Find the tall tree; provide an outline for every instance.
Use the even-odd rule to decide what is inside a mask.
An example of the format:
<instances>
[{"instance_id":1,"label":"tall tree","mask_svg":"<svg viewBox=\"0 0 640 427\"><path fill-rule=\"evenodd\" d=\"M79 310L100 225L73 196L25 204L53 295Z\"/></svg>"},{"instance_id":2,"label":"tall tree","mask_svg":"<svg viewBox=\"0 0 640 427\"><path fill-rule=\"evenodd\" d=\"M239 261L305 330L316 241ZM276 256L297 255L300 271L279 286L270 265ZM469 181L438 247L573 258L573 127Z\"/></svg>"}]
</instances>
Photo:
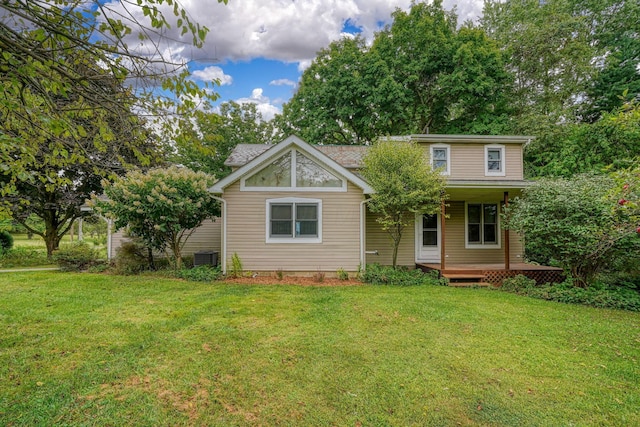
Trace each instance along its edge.
<instances>
[{"instance_id":1,"label":"tall tree","mask_svg":"<svg viewBox=\"0 0 640 427\"><path fill-rule=\"evenodd\" d=\"M597 68L597 74L588 87L582 114L582 120L590 122L596 121L604 112L609 112L634 99L640 99L640 2L628 0L571 0L575 13L586 17L591 28L592 42L600 56L594 62Z\"/></svg>"},{"instance_id":2,"label":"tall tree","mask_svg":"<svg viewBox=\"0 0 640 427\"><path fill-rule=\"evenodd\" d=\"M401 85L392 78L392 73L387 64L375 51L370 51L362 37L358 36L354 38L346 37L330 44L328 48L321 50L311 66L303 73L299 88L289 103L283 107L283 115L277 119L280 128L287 134L294 133L307 140L320 144L360 144L374 140L377 135L394 133L404 114L404 91Z\"/></svg>"},{"instance_id":3,"label":"tall tree","mask_svg":"<svg viewBox=\"0 0 640 427\"><path fill-rule=\"evenodd\" d=\"M468 23L457 30L457 16L454 11L443 10L442 1L436 0L431 4L414 2L408 12L398 9L393 14L393 23L375 36L373 47L388 63L395 81L399 82L406 90L407 108L409 113L405 117L405 132L478 133L502 133L507 125L508 113L504 89L509 79L498 46L485 35L482 30L474 28Z\"/></svg>"},{"instance_id":4,"label":"tall tree","mask_svg":"<svg viewBox=\"0 0 640 427\"><path fill-rule=\"evenodd\" d=\"M100 179L124 173L128 165L151 165L161 151L140 117L155 121L154 128L163 132L163 140L171 140L175 130L180 128L174 119L190 122L184 116L196 107L195 98L208 99L216 97L187 79L189 71L162 54L161 46L155 38L172 25L182 30L182 35L189 37L189 44L201 45L207 30L194 23L175 0L147 0L116 2L64 0L12 0L0 2L0 159L0 195L17 220L28 226L26 220L31 212L45 221L44 237L49 255L56 248L61 237L80 213L80 206L91 191L100 191ZM136 36L138 43L129 44L130 38Z\"/></svg>"},{"instance_id":5,"label":"tall tree","mask_svg":"<svg viewBox=\"0 0 640 427\"><path fill-rule=\"evenodd\" d=\"M198 111L194 112L195 123L190 132L183 133L176 141L176 152L174 156L175 161L197 171L202 171L210 174L219 179L230 173L231 169L223 164L235 146L242 143L247 144L267 144L272 143L274 133L273 122L265 121L254 103L239 104L234 102L226 102L221 104L219 113L208 111Z\"/></svg>"},{"instance_id":6,"label":"tall tree","mask_svg":"<svg viewBox=\"0 0 640 427\"><path fill-rule=\"evenodd\" d=\"M504 67L498 46L480 30L468 24L457 30L457 15L453 12L444 10L440 0L432 4L414 3L409 11L396 10L393 15L394 23L377 34L370 48L361 38L345 39L334 43L321 52L310 68L304 72L300 87L290 102L283 108L284 128L317 143L364 143L374 141L377 136L428 132L492 134L508 132L509 126L509 107L504 89L510 78Z\"/></svg>"},{"instance_id":7,"label":"tall tree","mask_svg":"<svg viewBox=\"0 0 640 427\"><path fill-rule=\"evenodd\" d=\"M414 143L391 140L381 140L370 149L363 160L362 175L370 184L375 191L371 196L368 206L371 212L378 214L377 221L390 237L393 249L392 261L394 269L397 264L398 249L405 230L415 224L415 214L434 214L438 211L445 196L444 188L445 180L438 169L432 169L423 149Z\"/></svg>"},{"instance_id":8,"label":"tall tree","mask_svg":"<svg viewBox=\"0 0 640 427\"><path fill-rule=\"evenodd\" d=\"M105 69L79 53L74 54L76 72L88 75L91 89L115 101L111 108L97 108L95 98L87 98L70 90L46 101L35 91L30 91L31 86L25 86L22 100L14 105L12 110L0 109L0 123L1 137L5 144L3 154L8 165L1 170L0 181L4 187L11 186L12 190L0 193L0 201L11 213L14 219L29 232L43 237L49 257L57 247L62 237L72 225L74 220L84 215L80 208L91 193L102 191L101 180L122 174L133 165L149 165L157 163L162 153L158 143L137 116L130 113L136 101L127 89ZM34 215L42 220L44 228L34 227L32 220ZM48 102L55 102L56 116L51 117ZM21 164L23 169L19 171L10 164ZM4 76L0 76L0 81L5 82Z\"/></svg>"},{"instance_id":9,"label":"tall tree","mask_svg":"<svg viewBox=\"0 0 640 427\"><path fill-rule=\"evenodd\" d=\"M127 115L145 114L150 119L158 120L168 140L172 131L180 128L171 122L196 108L196 100L216 97L189 80L185 64L177 63L163 53L163 46L155 39L171 26L179 28L189 44L201 45L207 31L192 21L176 0L147 0L117 2L66 0L10 0L0 2L0 69L0 106L6 123L24 123L28 127L37 128L52 141L62 137L69 143L82 138L84 133L75 120L96 110L90 121L106 135L112 133L104 111L123 113L119 99L95 84L94 77L108 73L136 95L135 111L129 108ZM40 139L21 138L3 132L0 136L0 166L4 175L9 178L0 189L5 194L14 190L14 180L31 172L29 168L39 166L34 161L40 149ZM60 108L59 100L70 93L80 100L90 100L80 109ZM11 154L18 144L23 154L17 158ZM82 64L94 64L87 67L75 63L80 56ZM132 37L137 43L130 43Z\"/></svg>"},{"instance_id":10,"label":"tall tree","mask_svg":"<svg viewBox=\"0 0 640 427\"><path fill-rule=\"evenodd\" d=\"M542 176L557 176L570 177L576 174L591 172L602 173L606 171L619 170L632 166L640 155L640 102L630 102L615 110L605 113L594 123L567 124L562 127L558 126L552 137L547 137L539 141L534 141L531 146L527 148L527 164L529 175Z\"/></svg>"},{"instance_id":11,"label":"tall tree","mask_svg":"<svg viewBox=\"0 0 640 427\"><path fill-rule=\"evenodd\" d=\"M640 93L640 40L637 35L640 30L640 7L636 1L624 0L486 0L481 22L483 27L499 44L503 50L510 69L514 74L513 101L517 111L518 132L533 132L538 135L549 133L556 124L573 123L583 121L594 122L604 112L613 110ZM630 94L627 100L621 98L625 90Z\"/></svg>"}]
</instances>

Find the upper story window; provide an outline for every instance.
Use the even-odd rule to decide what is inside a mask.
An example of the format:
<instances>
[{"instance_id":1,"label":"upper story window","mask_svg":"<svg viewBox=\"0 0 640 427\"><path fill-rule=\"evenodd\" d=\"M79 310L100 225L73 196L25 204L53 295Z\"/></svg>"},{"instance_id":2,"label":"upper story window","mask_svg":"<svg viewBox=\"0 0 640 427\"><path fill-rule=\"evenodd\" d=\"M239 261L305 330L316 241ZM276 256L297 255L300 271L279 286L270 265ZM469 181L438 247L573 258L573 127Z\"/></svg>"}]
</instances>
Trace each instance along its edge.
<instances>
[{"instance_id":1,"label":"upper story window","mask_svg":"<svg viewBox=\"0 0 640 427\"><path fill-rule=\"evenodd\" d=\"M441 169L443 175L450 175L450 147L447 145L431 145L430 148L431 163L433 169Z\"/></svg>"},{"instance_id":2,"label":"upper story window","mask_svg":"<svg viewBox=\"0 0 640 427\"><path fill-rule=\"evenodd\" d=\"M485 148L485 176L505 176L505 149L503 145L486 145Z\"/></svg>"},{"instance_id":3,"label":"upper story window","mask_svg":"<svg viewBox=\"0 0 640 427\"><path fill-rule=\"evenodd\" d=\"M322 224L321 220L322 210L322 204L321 200L313 199L295 198L267 199L267 234L266 239L268 243L320 243Z\"/></svg>"},{"instance_id":4,"label":"upper story window","mask_svg":"<svg viewBox=\"0 0 640 427\"><path fill-rule=\"evenodd\" d=\"M294 149L281 156L254 174L241 180L241 189L256 191L291 190L312 191L346 191L346 182L300 152Z\"/></svg>"}]
</instances>

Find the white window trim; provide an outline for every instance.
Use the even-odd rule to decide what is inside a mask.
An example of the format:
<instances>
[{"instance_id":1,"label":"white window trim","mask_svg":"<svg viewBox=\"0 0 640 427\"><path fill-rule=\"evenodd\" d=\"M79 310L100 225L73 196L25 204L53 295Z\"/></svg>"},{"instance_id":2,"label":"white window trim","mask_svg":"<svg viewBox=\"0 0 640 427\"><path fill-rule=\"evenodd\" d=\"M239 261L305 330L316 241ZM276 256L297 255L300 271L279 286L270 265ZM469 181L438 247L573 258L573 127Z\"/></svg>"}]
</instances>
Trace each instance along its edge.
<instances>
[{"instance_id":1,"label":"white window trim","mask_svg":"<svg viewBox=\"0 0 640 427\"><path fill-rule=\"evenodd\" d=\"M485 145L484 156L484 162L485 176L506 176L506 169L505 146L503 145L491 144L493 145ZM490 149L495 150L497 149L500 150L501 162L501 171L497 172L493 171L489 171L488 164L489 160L488 153Z\"/></svg>"},{"instance_id":2,"label":"white window trim","mask_svg":"<svg viewBox=\"0 0 640 427\"><path fill-rule=\"evenodd\" d=\"M262 168L267 166L278 157L272 158L267 162L263 163L261 168L256 169L254 172L241 178L240 183L240 191L249 191L290 192L294 191L299 192L347 192L347 184L345 178L341 176L315 159L305 153L301 152L301 154L311 158L315 162L341 181L342 185L339 187L297 187L296 177L297 161L297 152L300 150L292 149L287 151L291 153L291 187L256 187L246 186L246 179L254 175L262 170ZM284 156L287 152L280 153L280 157Z\"/></svg>"},{"instance_id":3,"label":"white window trim","mask_svg":"<svg viewBox=\"0 0 640 427\"><path fill-rule=\"evenodd\" d=\"M450 145L446 144L435 144L430 146L430 157L431 167L433 168L434 161L434 157L433 153L434 149L446 149L446 162L447 166L446 169L442 170L441 174L448 176L450 175L451 163L451 150Z\"/></svg>"},{"instance_id":4,"label":"white window trim","mask_svg":"<svg viewBox=\"0 0 640 427\"><path fill-rule=\"evenodd\" d=\"M464 213L465 215L465 226L464 230L465 236L465 249L501 249L501 244L502 240L501 235L500 220L500 216L502 209L502 204L499 202L475 202L469 204L478 204L483 205L496 204L497 206L496 231L497 243L470 243L468 239L469 238L468 227L468 205L469 203L465 201ZM484 226L484 222L480 225Z\"/></svg>"},{"instance_id":5,"label":"white window trim","mask_svg":"<svg viewBox=\"0 0 640 427\"><path fill-rule=\"evenodd\" d=\"M293 243L297 244L306 243L322 243L322 199L317 199L289 197L285 198L266 199L266 221L265 225L266 237L266 243ZM270 233L271 213L270 206L273 204L317 204L317 214L318 220L317 237L271 237Z\"/></svg>"}]
</instances>

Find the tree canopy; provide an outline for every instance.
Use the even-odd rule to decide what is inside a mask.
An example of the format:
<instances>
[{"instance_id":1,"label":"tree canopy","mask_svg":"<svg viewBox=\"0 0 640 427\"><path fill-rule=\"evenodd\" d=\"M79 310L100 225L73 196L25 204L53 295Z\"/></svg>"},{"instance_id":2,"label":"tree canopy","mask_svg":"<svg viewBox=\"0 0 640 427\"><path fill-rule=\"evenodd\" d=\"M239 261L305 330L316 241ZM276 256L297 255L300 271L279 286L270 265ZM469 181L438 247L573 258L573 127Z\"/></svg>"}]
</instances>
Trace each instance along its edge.
<instances>
[{"instance_id":1,"label":"tree canopy","mask_svg":"<svg viewBox=\"0 0 640 427\"><path fill-rule=\"evenodd\" d=\"M248 144L271 144L274 134L274 127L272 122L264 120L254 103L239 104L235 102L225 102L220 105L219 113L198 110L194 112L193 128L188 132L182 133L176 141L176 153L172 156L173 160L194 170L208 173L219 179L229 174L231 169L223 164L235 146L241 143Z\"/></svg>"},{"instance_id":2,"label":"tree canopy","mask_svg":"<svg viewBox=\"0 0 640 427\"><path fill-rule=\"evenodd\" d=\"M175 0L141 0L137 2L116 2L61 0L13 0L0 3L0 106L3 117L3 130L0 134L0 168L6 178L0 192L5 194L14 190L14 180L30 174L30 168L38 166L36 159L43 138L58 145L56 152L62 156L71 151L68 146L85 137L86 129L78 123L89 119L102 136L96 145L113 140L116 133L109 118L118 115L121 122L128 122L134 116L160 121L154 125L168 137L178 128L172 120L196 108L196 99L213 99L216 95L198 87L196 83L187 79L188 73L184 66L163 54L149 34L156 36L171 25L181 28L189 44L201 45L207 30L196 25ZM126 109L121 107L126 91L135 101L125 100ZM123 88L119 96L114 96L113 85ZM35 128L42 138L30 138ZM21 156L13 155L16 146L20 146ZM130 45L130 37L136 36L139 42ZM104 75L110 76L111 82L105 85ZM136 19L141 10L144 20Z\"/></svg>"},{"instance_id":3,"label":"tree canopy","mask_svg":"<svg viewBox=\"0 0 640 427\"><path fill-rule=\"evenodd\" d=\"M376 51L370 51L362 37L340 39L330 44L328 48L321 50L311 66L303 73L299 88L291 100L283 108L283 115L277 120L285 133L298 135L304 139L319 144L362 144L368 141L373 141L377 136L399 131L396 127L402 121L405 92L401 84L394 80L389 66Z\"/></svg>"},{"instance_id":4,"label":"tree canopy","mask_svg":"<svg viewBox=\"0 0 640 427\"><path fill-rule=\"evenodd\" d=\"M32 232L44 236L49 256L74 220L81 215L80 207L91 192L101 192L101 180L123 174L133 166L148 167L157 163L164 153L154 132L161 133L163 141L170 141L181 128L180 123L190 123L190 112L196 108L196 100L211 100L216 96L187 79L186 65L166 56L155 41L163 30L172 26L182 29L182 36L188 39L173 41L201 46L207 30L198 26L176 0L147 0L117 2L61 0L13 0L0 2L0 155L0 196L15 218ZM45 221L44 231L31 227L27 221L33 214ZM137 43L131 44L131 37L137 37Z\"/></svg>"},{"instance_id":5,"label":"tree canopy","mask_svg":"<svg viewBox=\"0 0 640 427\"><path fill-rule=\"evenodd\" d=\"M512 87L518 120L517 132L540 134L540 130L556 124L597 120L603 112L611 111L640 94L640 74L637 67L640 62L640 7L637 2L626 0L506 0L487 0L485 4L481 24L488 34L496 40L501 48L510 71L515 77ZM621 97L626 90L630 98L625 100Z\"/></svg>"},{"instance_id":6,"label":"tree canopy","mask_svg":"<svg viewBox=\"0 0 640 427\"><path fill-rule=\"evenodd\" d=\"M0 126L3 148L0 201L11 213L14 219L26 228L28 232L44 237L49 257L56 248L64 234L68 231L75 219L83 215L81 207L92 192L102 192L101 180L125 173L128 168L135 166L149 166L160 161L162 151L157 141L137 116L131 113L135 101L125 87L106 70L78 52L73 54L75 66L91 77L90 84L105 97L113 100L114 104L109 109L99 105L100 101L93 98L86 98L72 89L52 97L47 101L29 86L25 86L22 100L15 102L11 109L0 108ZM33 227L32 220L33 214L44 222L44 228ZM57 111L56 117L48 115L52 108ZM0 74L0 82L7 82L6 76Z\"/></svg>"},{"instance_id":7,"label":"tree canopy","mask_svg":"<svg viewBox=\"0 0 640 427\"><path fill-rule=\"evenodd\" d=\"M300 86L289 103L284 106L281 120L284 128L316 143L331 144L359 144L374 141L378 136L429 132L491 134L506 133L510 128L509 107L504 89L509 81L499 48L483 31L468 24L458 29L456 13L443 9L441 0L432 4L414 3L408 13L399 9L393 14L393 23L377 34L370 48L361 37L341 39L322 50L312 64L303 74Z\"/></svg>"}]
</instances>

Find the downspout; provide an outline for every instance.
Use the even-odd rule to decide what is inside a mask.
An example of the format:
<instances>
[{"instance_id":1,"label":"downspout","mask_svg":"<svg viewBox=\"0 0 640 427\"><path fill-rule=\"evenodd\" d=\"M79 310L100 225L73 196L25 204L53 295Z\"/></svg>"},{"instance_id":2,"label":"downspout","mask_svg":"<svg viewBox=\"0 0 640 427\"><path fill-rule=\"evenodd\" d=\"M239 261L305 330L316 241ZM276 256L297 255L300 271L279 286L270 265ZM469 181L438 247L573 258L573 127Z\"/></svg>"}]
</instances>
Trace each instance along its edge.
<instances>
[{"instance_id":1,"label":"downspout","mask_svg":"<svg viewBox=\"0 0 640 427\"><path fill-rule=\"evenodd\" d=\"M221 252L220 261L222 269L222 274L226 275L227 265L227 256L226 258L227 250L227 207L226 200L217 196L213 196L213 199L219 201L222 205L222 215L221 246Z\"/></svg>"}]
</instances>

